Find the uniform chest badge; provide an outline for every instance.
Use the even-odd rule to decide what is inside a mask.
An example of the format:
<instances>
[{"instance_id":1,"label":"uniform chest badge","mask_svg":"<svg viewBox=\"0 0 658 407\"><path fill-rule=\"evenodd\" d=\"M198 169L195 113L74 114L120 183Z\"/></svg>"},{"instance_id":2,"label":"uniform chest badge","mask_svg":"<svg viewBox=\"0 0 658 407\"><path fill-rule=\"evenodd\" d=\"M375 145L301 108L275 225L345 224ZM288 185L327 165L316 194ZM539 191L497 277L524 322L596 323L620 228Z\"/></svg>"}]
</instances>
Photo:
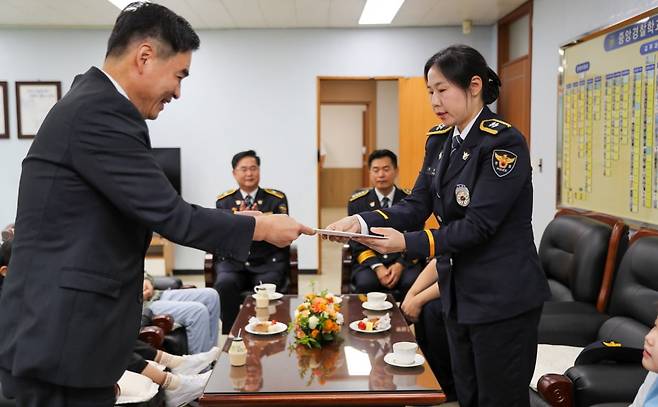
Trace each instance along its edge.
<instances>
[{"instance_id":1,"label":"uniform chest badge","mask_svg":"<svg viewBox=\"0 0 658 407\"><path fill-rule=\"evenodd\" d=\"M498 149L493 151L492 156L492 167L495 174L499 177L503 177L511 173L515 167L517 160L517 155L507 150Z\"/></svg>"},{"instance_id":2,"label":"uniform chest badge","mask_svg":"<svg viewBox=\"0 0 658 407\"><path fill-rule=\"evenodd\" d=\"M470 153L465 151L462 156L462 160L465 161L470 157Z\"/></svg>"},{"instance_id":3,"label":"uniform chest badge","mask_svg":"<svg viewBox=\"0 0 658 407\"><path fill-rule=\"evenodd\" d=\"M262 200L258 200L257 203L260 207L261 206L263 205L263 201Z\"/></svg>"},{"instance_id":4,"label":"uniform chest badge","mask_svg":"<svg viewBox=\"0 0 658 407\"><path fill-rule=\"evenodd\" d=\"M441 160L443 156L443 152L442 150L439 154L438 159Z\"/></svg>"},{"instance_id":5,"label":"uniform chest badge","mask_svg":"<svg viewBox=\"0 0 658 407\"><path fill-rule=\"evenodd\" d=\"M370 202L369 205L370 207L374 207L375 206L375 202L373 201L374 202Z\"/></svg>"},{"instance_id":6,"label":"uniform chest badge","mask_svg":"<svg viewBox=\"0 0 658 407\"><path fill-rule=\"evenodd\" d=\"M240 204L241 206L242 201L240 200L235 200L235 204L239 206Z\"/></svg>"},{"instance_id":7,"label":"uniform chest badge","mask_svg":"<svg viewBox=\"0 0 658 407\"><path fill-rule=\"evenodd\" d=\"M456 201L460 206L465 207L469 205L470 203L470 193L467 187L463 184L458 184L456 187L455 191Z\"/></svg>"}]
</instances>

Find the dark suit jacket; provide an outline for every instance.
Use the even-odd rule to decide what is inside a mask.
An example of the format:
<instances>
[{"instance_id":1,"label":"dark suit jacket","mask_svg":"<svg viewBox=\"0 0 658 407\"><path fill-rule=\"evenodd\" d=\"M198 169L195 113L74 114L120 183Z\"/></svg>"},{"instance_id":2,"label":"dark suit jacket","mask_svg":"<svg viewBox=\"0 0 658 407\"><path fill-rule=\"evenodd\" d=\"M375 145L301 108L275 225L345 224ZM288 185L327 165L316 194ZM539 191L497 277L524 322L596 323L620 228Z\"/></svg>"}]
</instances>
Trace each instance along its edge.
<instances>
[{"instance_id":1,"label":"dark suit jacket","mask_svg":"<svg viewBox=\"0 0 658 407\"><path fill-rule=\"evenodd\" d=\"M352 272L355 272L362 267L370 268L372 265L380 263L388 266L393 263L398 262L405 266L405 268L417 263L418 259L412 258L403 253L394 253L382 255L355 241L350 240L349 243L352 253ZM356 193L350 199L348 206L348 215L353 215L364 211L381 209L381 205L374 188ZM408 193L401 189L396 187L392 204L396 204L406 197ZM423 226L421 222L410 230L421 230Z\"/></svg>"},{"instance_id":2,"label":"dark suit jacket","mask_svg":"<svg viewBox=\"0 0 658 407\"><path fill-rule=\"evenodd\" d=\"M534 241L531 222L533 196L529 152L524 136L485 107L459 148L450 156L452 129L438 126L430 131L426 144L424 163L411 194L401 202L389 209L360 214L369 226L389 226L403 231L434 213L441 224L440 229L405 233L406 251L411 255L438 256L438 268L444 312L455 312L459 323L484 323L512 317L539 306L550 297L547 282L541 269Z\"/></svg>"},{"instance_id":3,"label":"dark suit jacket","mask_svg":"<svg viewBox=\"0 0 658 407\"><path fill-rule=\"evenodd\" d=\"M290 251L290 247L279 248L267 242L261 241L255 241L251 243L248 258L246 262L236 259L231 256L219 256L221 261L229 261L233 263L239 263L240 269L244 265L246 269L257 273L272 270L272 263L283 263L287 267L281 267L282 274L288 269L289 255ZM265 214L288 214L289 209L286 196L283 192L272 189L259 187L255 197L255 202L259 211ZM239 189L234 189L226 192L218 196L216 203L216 208L237 212L243 200L242 194ZM264 265L270 266L260 267Z\"/></svg>"},{"instance_id":4,"label":"dark suit jacket","mask_svg":"<svg viewBox=\"0 0 658 407\"><path fill-rule=\"evenodd\" d=\"M60 385L76 387L100 387L114 385L126 367L134 345L140 322L144 257L153 229L173 242L208 251L217 251L240 258L246 258L253 234L255 219L188 204L178 195L152 156L148 129L144 120L134 105L119 93L102 71L93 68L77 78L71 90L54 106L45 119L24 161L20 182L15 236L9 274L6 279L0 304L0 366L15 376L29 377Z\"/></svg>"}]
</instances>

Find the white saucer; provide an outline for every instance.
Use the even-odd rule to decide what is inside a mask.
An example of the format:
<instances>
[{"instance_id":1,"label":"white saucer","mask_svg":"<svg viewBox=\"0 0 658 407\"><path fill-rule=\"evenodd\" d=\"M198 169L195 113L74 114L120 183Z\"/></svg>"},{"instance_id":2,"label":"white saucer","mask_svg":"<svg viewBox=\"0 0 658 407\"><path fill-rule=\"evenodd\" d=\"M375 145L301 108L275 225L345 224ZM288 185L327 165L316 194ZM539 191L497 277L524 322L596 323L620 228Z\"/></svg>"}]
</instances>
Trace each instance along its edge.
<instances>
[{"instance_id":1,"label":"white saucer","mask_svg":"<svg viewBox=\"0 0 658 407\"><path fill-rule=\"evenodd\" d=\"M274 293L269 295L268 297L270 301L275 300L277 300L283 297L284 295L284 294L277 292ZM256 299L256 294L252 294L252 298Z\"/></svg>"},{"instance_id":2,"label":"white saucer","mask_svg":"<svg viewBox=\"0 0 658 407\"><path fill-rule=\"evenodd\" d=\"M384 361L389 364L393 366L400 367L415 367L423 365L425 362L425 358L419 354L415 354L415 359L413 363L409 364L402 364L396 361L395 358L394 353L389 353L384 356Z\"/></svg>"},{"instance_id":3,"label":"white saucer","mask_svg":"<svg viewBox=\"0 0 658 407\"><path fill-rule=\"evenodd\" d=\"M249 324L245 326L245 331L246 331L251 334L258 335L273 335L278 334L287 330L288 326L285 324L281 322L277 322L275 326L276 328L275 330L268 332L259 332L252 329L252 324Z\"/></svg>"},{"instance_id":4,"label":"white saucer","mask_svg":"<svg viewBox=\"0 0 658 407\"><path fill-rule=\"evenodd\" d=\"M363 330L358 328L358 323L362 321L361 320L357 320L350 323L349 326L352 330L359 332L371 334L374 333L378 333L388 331L391 327L390 323L387 328L383 329L371 330L373 331Z\"/></svg>"},{"instance_id":5,"label":"white saucer","mask_svg":"<svg viewBox=\"0 0 658 407\"><path fill-rule=\"evenodd\" d=\"M363 308L374 311L382 311L390 309L393 307L393 304L387 301L384 301L381 306L374 306L367 301L362 303Z\"/></svg>"}]
</instances>

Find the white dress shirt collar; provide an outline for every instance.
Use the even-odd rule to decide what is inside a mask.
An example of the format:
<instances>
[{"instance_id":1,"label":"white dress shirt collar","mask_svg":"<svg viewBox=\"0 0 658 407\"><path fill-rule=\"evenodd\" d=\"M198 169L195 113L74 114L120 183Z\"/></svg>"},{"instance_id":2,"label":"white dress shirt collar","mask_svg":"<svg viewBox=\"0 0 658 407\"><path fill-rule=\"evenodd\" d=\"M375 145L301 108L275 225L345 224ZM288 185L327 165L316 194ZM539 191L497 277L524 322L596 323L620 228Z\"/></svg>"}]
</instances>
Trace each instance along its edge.
<instances>
[{"instance_id":1,"label":"white dress shirt collar","mask_svg":"<svg viewBox=\"0 0 658 407\"><path fill-rule=\"evenodd\" d=\"M384 197L388 197L389 199L389 206L393 205L393 200L395 193L396 189L394 185L393 188L389 194L385 196L380 192L377 188L374 188L378 199L381 206L382 200Z\"/></svg>"},{"instance_id":2,"label":"white dress shirt collar","mask_svg":"<svg viewBox=\"0 0 658 407\"><path fill-rule=\"evenodd\" d=\"M98 69L105 74L120 94L121 94L128 99L129 99L126 92L112 76L101 68Z\"/></svg>"},{"instance_id":3,"label":"white dress shirt collar","mask_svg":"<svg viewBox=\"0 0 658 407\"><path fill-rule=\"evenodd\" d=\"M243 199L246 198L247 195L250 195L252 198L253 202L255 202L257 200L255 199L258 192L259 188L256 188L255 190L250 193L247 192L241 189L240 190L241 196L242 194Z\"/></svg>"},{"instance_id":4,"label":"white dress shirt collar","mask_svg":"<svg viewBox=\"0 0 658 407\"><path fill-rule=\"evenodd\" d=\"M462 140L465 140L470 130L478 117L479 117L483 110L483 107L472 120L465 126L464 130L460 132L457 126L455 125L453 133L453 137L455 135L459 135Z\"/></svg>"}]
</instances>

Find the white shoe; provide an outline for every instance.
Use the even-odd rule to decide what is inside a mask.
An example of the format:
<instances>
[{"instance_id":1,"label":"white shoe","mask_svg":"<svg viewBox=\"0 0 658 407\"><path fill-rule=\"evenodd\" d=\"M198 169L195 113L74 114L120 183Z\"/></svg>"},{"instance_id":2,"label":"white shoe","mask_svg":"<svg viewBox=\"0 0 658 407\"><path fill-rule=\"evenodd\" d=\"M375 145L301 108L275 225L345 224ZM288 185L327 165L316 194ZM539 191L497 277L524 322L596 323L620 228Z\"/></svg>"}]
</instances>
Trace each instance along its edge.
<instances>
[{"instance_id":1,"label":"white shoe","mask_svg":"<svg viewBox=\"0 0 658 407\"><path fill-rule=\"evenodd\" d=\"M217 347L213 347L212 349L206 352L190 355L184 355L182 363L178 366L171 369L173 374L182 375L194 375L201 372L218 359L221 350Z\"/></svg>"},{"instance_id":2,"label":"white shoe","mask_svg":"<svg viewBox=\"0 0 658 407\"><path fill-rule=\"evenodd\" d=\"M204 388L210 376L211 372L209 371L203 374L187 376L183 375L179 376L180 380L180 384L176 389L170 390L165 390L165 407L178 407L186 404L200 397L203 393Z\"/></svg>"}]
</instances>

